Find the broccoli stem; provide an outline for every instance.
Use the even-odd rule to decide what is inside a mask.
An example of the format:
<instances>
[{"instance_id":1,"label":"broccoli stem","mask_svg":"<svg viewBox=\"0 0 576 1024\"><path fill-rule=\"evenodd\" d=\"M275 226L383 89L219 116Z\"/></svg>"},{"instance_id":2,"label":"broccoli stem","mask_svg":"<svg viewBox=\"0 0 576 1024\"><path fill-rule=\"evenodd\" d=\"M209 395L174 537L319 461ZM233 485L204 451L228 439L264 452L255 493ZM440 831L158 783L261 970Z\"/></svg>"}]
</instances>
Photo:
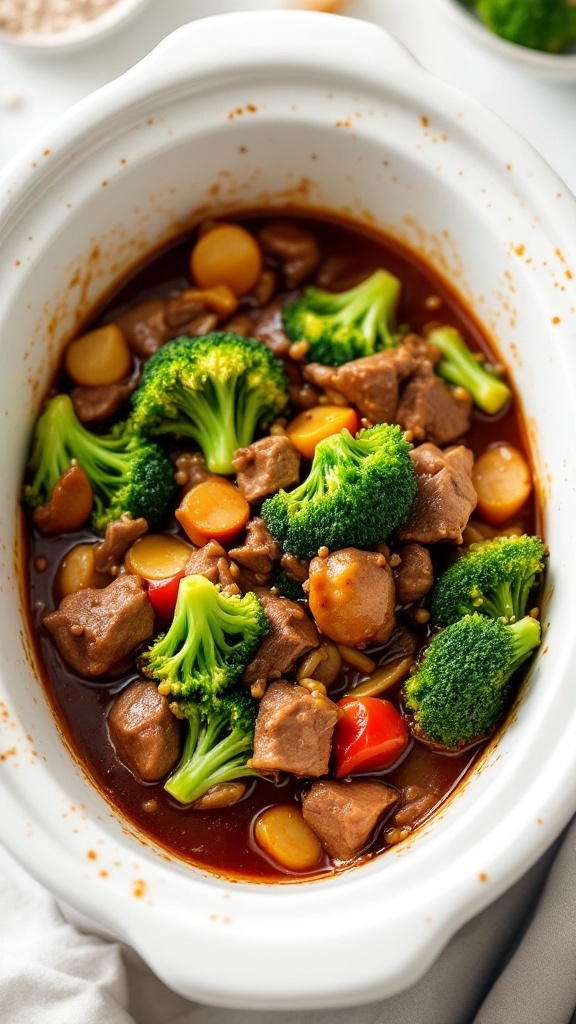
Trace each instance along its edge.
<instances>
[{"instance_id":1,"label":"broccoli stem","mask_svg":"<svg viewBox=\"0 0 576 1024\"><path fill-rule=\"evenodd\" d=\"M534 648L540 644L541 634L541 629L540 622L536 619L526 615L525 617L509 625L508 628L512 631L515 650L514 658L511 663L508 678L527 660Z\"/></svg>"},{"instance_id":2,"label":"broccoli stem","mask_svg":"<svg viewBox=\"0 0 576 1024\"><path fill-rule=\"evenodd\" d=\"M240 729L235 729L221 739L217 738L222 733L223 724L217 720L204 725L198 711L193 713L189 710L187 714L189 726L180 762L177 768L165 784L165 790L179 802L185 804L193 803L215 785L246 776L255 776L259 773L248 767L246 755L252 751L252 735L247 735Z\"/></svg>"},{"instance_id":3,"label":"broccoli stem","mask_svg":"<svg viewBox=\"0 0 576 1024\"><path fill-rule=\"evenodd\" d=\"M504 582L495 587L493 597L483 597L479 603L479 609L485 614L492 618L502 618L508 623L512 623L523 616L533 580L518 579L512 582Z\"/></svg>"},{"instance_id":4,"label":"broccoli stem","mask_svg":"<svg viewBox=\"0 0 576 1024\"><path fill-rule=\"evenodd\" d=\"M476 361L464 341L458 330L452 327L445 326L430 331L427 336L429 341L441 350L444 358L437 364L436 371L444 378L454 384L466 388L470 393L475 404L483 411L492 416L501 411L512 395L508 386L484 365Z\"/></svg>"},{"instance_id":5,"label":"broccoli stem","mask_svg":"<svg viewBox=\"0 0 576 1024\"><path fill-rule=\"evenodd\" d=\"M101 511L104 505L110 503L115 489L128 471L131 461L131 455L125 451L125 442L121 437L115 438L92 434L77 419L70 396L63 394L55 397L49 402L37 425L35 446L29 466L34 472L34 478L27 492L32 504L40 499L40 487L47 487L49 494L73 459L77 460L87 474L93 490L96 512Z\"/></svg>"},{"instance_id":6,"label":"broccoli stem","mask_svg":"<svg viewBox=\"0 0 576 1024\"><path fill-rule=\"evenodd\" d=\"M176 418L162 421L155 430L156 434L180 434L193 439L199 446L204 454L207 467L211 472L224 475L233 473L232 457L237 449L248 445L253 441L262 407L261 396L257 393L246 392L244 384L238 377L230 377L224 381L207 380L202 392L181 387L177 399L179 414Z\"/></svg>"}]
</instances>

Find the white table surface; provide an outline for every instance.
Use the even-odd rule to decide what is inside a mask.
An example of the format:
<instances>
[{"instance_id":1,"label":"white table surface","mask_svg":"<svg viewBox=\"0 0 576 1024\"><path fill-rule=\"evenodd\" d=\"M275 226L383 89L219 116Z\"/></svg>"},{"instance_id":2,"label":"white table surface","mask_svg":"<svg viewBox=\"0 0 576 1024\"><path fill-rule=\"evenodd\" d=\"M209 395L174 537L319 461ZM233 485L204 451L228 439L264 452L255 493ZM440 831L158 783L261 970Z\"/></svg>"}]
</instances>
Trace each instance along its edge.
<instances>
[{"instance_id":1,"label":"white table surface","mask_svg":"<svg viewBox=\"0 0 576 1024\"><path fill-rule=\"evenodd\" d=\"M547 160L576 194L576 77L571 81L559 81L544 74L512 63L459 31L436 0L347 0L341 13L373 20L393 32L429 70L477 98L525 137ZM86 49L66 56L34 56L0 45L0 165L10 158L53 118L85 95L129 68L169 32L192 19L215 13L248 9L273 9L284 5L284 0L154 0L115 36Z\"/></svg>"}]
</instances>

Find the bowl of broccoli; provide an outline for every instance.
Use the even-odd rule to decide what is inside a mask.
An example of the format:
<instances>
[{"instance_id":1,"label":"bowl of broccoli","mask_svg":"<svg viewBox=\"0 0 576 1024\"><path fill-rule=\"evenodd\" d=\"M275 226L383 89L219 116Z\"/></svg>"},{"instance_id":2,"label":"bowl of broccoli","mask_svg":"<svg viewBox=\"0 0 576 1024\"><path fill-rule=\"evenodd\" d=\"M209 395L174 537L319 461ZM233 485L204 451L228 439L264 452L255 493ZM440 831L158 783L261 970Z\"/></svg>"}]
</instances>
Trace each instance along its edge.
<instances>
[{"instance_id":1,"label":"bowl of broccoli","mask_svg":"<svg viewBox=\"0 0 576 1024\"><path fill-rule=\"evenodd\" d=\"M62 900L135 949L166 984L189 999L230 1008L264 1011L355 1006L393 995L422 977L457 930L522 876L560 833L576 810L575 632L571 620L576 559L576 462L570 450L576 433L576 200L541 158L492 113L423 70L389 34L365 22L305 12L268 11L200 19L168 38L144 61L48 127L2 174L0 337L2 422L0 512L0 839L15 859ZM27 463L26 507L33 520L68 469L80 470L91 493L92 535L128 515L162 525L174 504L166 438L174 435L203 448L212 474L230 476L230 458L252 442L254 424L280 425L287 393L295 387L265 350L227 326L210 348L175 324L171 340L151 358L125 413L110 426L81 424L57 383L64 349L113 293L122 305L122 284L146 261L207 219L248 218L260 210L284 218L287 209L348 219L367 241L380 234L432 273L441 290L481 323L522 407L526 447L543 514L538 527L550 552L538 622L532 617L533 587L547 553L530 536L450 560L428 600L430 645L404 689L406 716L425 740L453 748L491 732L485 752L436 817L393 850L322 878L290 884L229 879L184 860L133 827L88 775L50 711L26 581L28 557L18 506ZM268 628L253 600L223 595L194 570L178 587L172 623L150 645L138 671L178 708L181 755L170 784L175 815L216 780L252 780L253 693L237 698L237 675ZM319 442L297 484L287 483L258 506L259 517L292 565L316 557L324 544L362 549L380 581L386 547L405 526L414 500L411 442L397 426L367 419ZM289 291L271 326L291 348L306 340L316 371L332 381L330 406L337 408L347 368L362 360L391 361L406 338L392 259L387 274L360 265L339 290L320 278ZM510 395L501 378L471 357L458 334L423 303L427 347L435 353L434 393L464 390L478 417L491 417L494 442ZM445 717L437 709L446 692L459 698L458 713ZM299 580L280 575L280 589L303 601ZM126 591L123 575L97 594L102 624L102 595ZM441 478L463 485L448 451ZM69 631L75 644L93 629L89 620ZM450 5L480 33L471 9ZM519 665L523 681L519 694L509 682ZM65 542L46 537L61 558ZM510 706L504 728L489 732Z\"/></svg>"},{"instance_id":2,"label":"bowl of broccoli","mask_svg":"<svg viewBox=\"0 0 576 1024\"><path fill-rule=\"evenodd\" d=\"M453 23L466 31L479 42L506 58L527 67L561 77L576 75L576 8L572 0L436 0L437 4L452 18Z\"/></svg>"}]
</instances>

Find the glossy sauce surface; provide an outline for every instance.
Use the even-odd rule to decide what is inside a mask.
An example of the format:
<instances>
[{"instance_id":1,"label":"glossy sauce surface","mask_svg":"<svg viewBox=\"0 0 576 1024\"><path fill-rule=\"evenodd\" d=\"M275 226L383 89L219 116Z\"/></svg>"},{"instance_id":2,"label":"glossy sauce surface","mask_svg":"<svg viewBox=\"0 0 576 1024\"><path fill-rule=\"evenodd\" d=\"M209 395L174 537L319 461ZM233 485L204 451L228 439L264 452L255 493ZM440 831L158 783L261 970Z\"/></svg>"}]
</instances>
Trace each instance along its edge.
<instances>
[{"instance_id":1,"label":"glossy sauce surface","mask_svg":"<svg viewBox=\"0 0 576 1024\"><path fill-rule=\"evenodd\" d=\"M262 780L254 781L238 805L219 811L194 811L177 804L164 792L162 783L141 784L116 757L107 732L107 712L116 694L129 682L138 677L137 665L127 676L96 682L78 678L62 661L41 623L43 615L55 607L54 579L63 554L82 540L95 539L86 530L50 540L31 530L29 538L30 603L45 667L44 683L53 708L79 758L94 781L115 807L151 839L184 859L221 874L260 881L291 881L291 876L266 858L251 837L254 820L264 809L278 803L298 802L303 783L289 776L278 785ZM382 266L400 278L403 286L399 319L417 332L435 318L462 330L470 346L489 351L473 318L456 303L451 293L417 262L379 238L363 235L340 223L300 220L320 240L331 289L341 290ZM435 795L426 817L451 793L482 751L479 745L455 755L436 752L417 742L412 742L399 766L377 776L401 790L416 784ZM189 286L188 265L191 243L190 238L155 256L116 292L90 327L115 318L113 314L149 297L172 294ZM517 401L502 416L490 419L476 412L466 443L477 455L495 442L505 440L526 452ZM402 634L396 631L388 645L369 653L380 664L402 653ZM408 626L422 645L427 638L427 627L414 623L414 607L399 612L399 626ZM364 676L347 671L328 693L335 701ZM537 527L534 503L530 501L514 521L529 533ZM391 821L384 821L364 857L377 855L387 847L386 830ZM442 298L442 309L431 311L427 303L431 295ZM337 871L327 858L314 875ZM244 222L252 230L259 229L261 217ZM385 696L397 701L397 688ZM69 387L64 377L56 387ZM250 313L249 300L241 311Z\"/></svg>"}]
</instances>

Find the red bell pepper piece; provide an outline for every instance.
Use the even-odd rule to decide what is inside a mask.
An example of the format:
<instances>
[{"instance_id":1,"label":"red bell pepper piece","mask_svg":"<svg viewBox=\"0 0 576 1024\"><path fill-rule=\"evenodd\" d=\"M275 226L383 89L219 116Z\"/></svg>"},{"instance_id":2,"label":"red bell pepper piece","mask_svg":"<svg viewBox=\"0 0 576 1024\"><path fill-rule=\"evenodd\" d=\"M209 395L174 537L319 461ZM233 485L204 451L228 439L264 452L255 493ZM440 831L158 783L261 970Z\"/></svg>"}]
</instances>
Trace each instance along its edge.
<instances>
[{"instance_id":1,"label":"red bell pepper piece","mask_svg":"<svg viewBox=\"0 0 576 1024\"><path fill-rule=\"evenodd\" d=\"M398 761L409 743L410 734L406 723L394 706L388 701L372 696L361 697L347 696L338 701L337 706L344 712L336 725L333 738L333 749L335 760L335 775L339 778L350 774L387 769Z\"/></svg>"},{"instance_id":2,"label":"red bell pepper piece","mask_svg":"<svg viewBox=\"0 0 576 1024\"><path fill-rule=\"evenodd\" d=\"M156 615L161 619L167 622L173 618L178 592L180 581L185 575L183 571L171 577L161 580L154 580L148 581L148 597Z\"/></svg>"}]
</instances>

